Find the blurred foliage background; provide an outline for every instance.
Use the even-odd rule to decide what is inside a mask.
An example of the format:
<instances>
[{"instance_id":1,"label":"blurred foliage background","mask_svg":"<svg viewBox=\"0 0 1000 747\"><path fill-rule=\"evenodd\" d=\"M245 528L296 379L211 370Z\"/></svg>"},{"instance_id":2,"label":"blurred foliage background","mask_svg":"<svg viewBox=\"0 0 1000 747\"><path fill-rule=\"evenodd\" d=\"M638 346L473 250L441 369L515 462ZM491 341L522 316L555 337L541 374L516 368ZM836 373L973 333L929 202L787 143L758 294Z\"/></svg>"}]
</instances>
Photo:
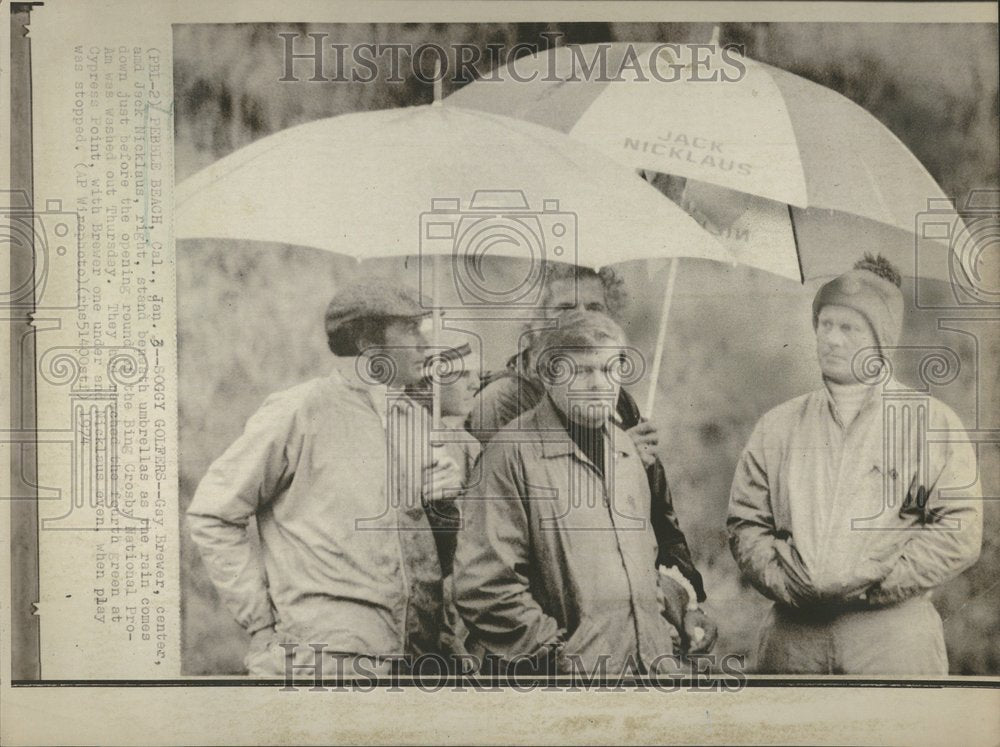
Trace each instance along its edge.
<instances>
[{"instance_id":1,"label":"blurred foliage background","mask_svg":"<svg viewBox=\"0 0 1000 747\"><path fill-rule=\"evenodd\" d=\"M741 582L726 543L724 525L729 488L736 460L757 418L773 406L819 385L809 307L817 284L800 285L754 270L685 259L678 276L655 420L662 432L661 451L684 527L709 591L708 611L721 623L717 651L743 653L752 668L758 631L768 602ZM212 241L180 241L177 246L180 377L180 508L183 512L208 465L230 444L267 394L329 371L330 361L322 329L322 312L338 285L360 273L412 277L412 266L402 260L357 263L304 247ZM246 144L295 124L350 112L430 103L434 88L411 73L405 55L402 82L386 82L385 66L374 83L322 82L278 82L284 71L281 32L326 32L330 43L451 43L547 46L543 32L562 32L562 44L607 41L706 42L713 24L650 23L554 24L406 24L382 25L255 24L176 26L174 39L175 159L177 182ZM999 188L997 30L995 26L863 24L726 24L720 24L720 42L744 44L748 56L786 69L839 91L881 119L915 154L960 206L972 188ZM999 502L987 502L983 554L977 566L935 594L943 618L952 670L956 674L1000 674ZM952 346L965 364L955 382L930 390L954 408L968 427L995 428L1000 403L995 378L1000 346L995 323L978 336L937 329L938 314L911 308L901 344ZM246 637L222 606L186 533L182 530L183 638L184 672L191 675L241 673ZM630 299L621 320L638 349L651 351L667 265L632 263L618 266ZM489 336L482 349L486 367L498 367L515 348L516 330L470 329ZM979 447L984 495L1000 496L1000 447ZM905 383L919 382L914 361L901 360L897 374ZM445 95L466 81L445 79ZM433 55L426 55L424 75L432 74Z\"/></svg>"}]
</instances>

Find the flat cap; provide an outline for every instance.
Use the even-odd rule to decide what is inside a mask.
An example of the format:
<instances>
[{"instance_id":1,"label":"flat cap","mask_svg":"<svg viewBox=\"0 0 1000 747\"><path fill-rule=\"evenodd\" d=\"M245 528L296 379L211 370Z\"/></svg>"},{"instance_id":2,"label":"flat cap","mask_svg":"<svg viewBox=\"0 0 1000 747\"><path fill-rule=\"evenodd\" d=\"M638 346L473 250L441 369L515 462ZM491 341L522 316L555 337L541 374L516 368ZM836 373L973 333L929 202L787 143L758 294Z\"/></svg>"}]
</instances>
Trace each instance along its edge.
<instances>
[{"instance_id":1,"label":"flat cap","mask_svg":"<svg viewBox=\"0 0 1000 747\"><path fill-rule=\"evenodd\" d=\"M325 316L325 326L328 336L345 323L364 318L417 318L426 316L432 313L432 305L428 299L409 287L398 283L376 279L348 285L339 290L328 305Z\"/></svg>"}]
</instances>

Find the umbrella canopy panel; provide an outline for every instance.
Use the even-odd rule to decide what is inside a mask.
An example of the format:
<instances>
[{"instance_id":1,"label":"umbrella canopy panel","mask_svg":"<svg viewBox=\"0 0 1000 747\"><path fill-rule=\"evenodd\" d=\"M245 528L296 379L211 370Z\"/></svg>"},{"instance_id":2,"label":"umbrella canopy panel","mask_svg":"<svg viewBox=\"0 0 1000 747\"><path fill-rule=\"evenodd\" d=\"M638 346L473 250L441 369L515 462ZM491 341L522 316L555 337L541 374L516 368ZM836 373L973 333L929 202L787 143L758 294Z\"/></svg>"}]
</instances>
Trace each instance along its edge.
<instances>
[{"instance_id":1,"label":"umbrella canopy panel","mask_svg":"<svg viewBox=\"0 0 1000 747\"><path fill-rule=\"evenodd\" d=\"M892 262L904 276L952 282L954 278L956 254L945 250L939 240L918 241L914 232L852 214L818 208L799 208L702 182L688 181L681 198L682 206L730 250L737 261L790 279L805 280L838 275L866 253L881 254Z\"/></svg>"},{"instance_id":2,"label":"umbrella canopy panel","mask_svg":"<svg viewBox=\"0 0 1000 747\"><path fill-rule=\"evenodd\" d=\"M945 197L936 183L912 153L870 113L836 92L795 75L748 58L738 58L746 73L737 76L735 66L724 67L718 59L709 62L714 72L730 79L711 82L693 79L689 48L683 45L621 44L564 47L521 58L448 96L444 104L503 113L560 130L633 167L686 177L791 205L842 211L912 232L917 214L927 210L928 200ZM581 73L604 54L604 75Z\"/></svg>"},{"instance_id":3,"label":"umbrella canopy panel","mask_svg":"<svg viewBox=\"0 0 1000 747\"><path fill-rule=\"evenodd\" d=\"M423 106L344 115L300 125L262 139L224 158L180 184L176 194L176 237L272 241L313 247L361 258L401 255L465 253L563 261L597 267L624 260L685 255L732 262L731 254L693 219L627 168L588 147L544 127L487 113L440 106Z\"/></svg>"}]
</instances>

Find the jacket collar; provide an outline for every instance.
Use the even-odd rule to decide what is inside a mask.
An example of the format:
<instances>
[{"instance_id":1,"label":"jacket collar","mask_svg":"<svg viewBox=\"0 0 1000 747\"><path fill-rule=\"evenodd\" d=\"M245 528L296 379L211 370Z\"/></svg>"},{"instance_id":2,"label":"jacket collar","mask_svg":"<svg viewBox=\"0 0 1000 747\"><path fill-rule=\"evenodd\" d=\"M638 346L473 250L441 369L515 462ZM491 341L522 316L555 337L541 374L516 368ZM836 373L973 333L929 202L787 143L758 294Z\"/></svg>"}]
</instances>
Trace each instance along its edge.
<instances>
[{"instance_id":1,"label":"jacket collar","mask_svg":"<svg viewBox=\"0 0 1000 747\"><path fill-rule=\"evenodd\" d=\"M365 362L358 357L337 357L333 366L329 378L334 385L346 388L371 407L385 426L387 422L389 406L399 407L404 404L418 408L422 406L400 390L392 389L385 385L366 380L359 373Z\"/></svg>"},{"instance_id":2,"label":"jacket collar","mask_svg":"<svg viewBox=\"0 0 1000 747\"><path fill-rule=\"evenodd\" d=\"M541 441L542 455L546 458L574 455L580 460L589 464L590 460L577 446L567 431L547 393L524 420L526 426L534 431ZM609 423L607 428L615 430L613 442L616 455L625 457L630 453L628 449L621 446L629 437L623 430L613 423ZM613 439L608 438L606 443L610 448Z\"/></svg>"},{"instance_id":3,"label":"jacket collar","mask_svg":"<svg viewBox=\"0 0 1000 747\"><path fill-rule=\"evenodd\" d=\"M880 393L888 391L900 391L902 385L891 375L886 381L870 385L863 401L852 423L857 422L860 417L881 402ZM837 406L836 402L828 382L824 377L822 390L823 400L827 410L833 419L841 428L845 427Z\"/></svg>"}]
</instances>

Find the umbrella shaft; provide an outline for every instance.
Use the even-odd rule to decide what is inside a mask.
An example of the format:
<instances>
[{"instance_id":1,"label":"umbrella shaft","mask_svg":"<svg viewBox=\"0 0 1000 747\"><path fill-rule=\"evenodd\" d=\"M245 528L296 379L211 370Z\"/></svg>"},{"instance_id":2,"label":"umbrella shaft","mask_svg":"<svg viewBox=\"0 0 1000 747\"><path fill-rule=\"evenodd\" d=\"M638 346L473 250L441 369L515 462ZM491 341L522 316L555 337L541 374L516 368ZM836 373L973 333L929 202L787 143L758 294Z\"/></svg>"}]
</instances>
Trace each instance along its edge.
<instances>
[{"instance_id":1,"label":"umbrella shaft","mask_svg":"<svg viewBox=\"0 0 1000 747\"><path fill-rule=\"evenodd\" d=\"M651 370L650 384L644 411L646 417L651 417L658 386L658 381L662 360L667 326L679 261L675 256L670 261L668 277L661 314L657 338Z\"/></svg>"}]
</instances>

